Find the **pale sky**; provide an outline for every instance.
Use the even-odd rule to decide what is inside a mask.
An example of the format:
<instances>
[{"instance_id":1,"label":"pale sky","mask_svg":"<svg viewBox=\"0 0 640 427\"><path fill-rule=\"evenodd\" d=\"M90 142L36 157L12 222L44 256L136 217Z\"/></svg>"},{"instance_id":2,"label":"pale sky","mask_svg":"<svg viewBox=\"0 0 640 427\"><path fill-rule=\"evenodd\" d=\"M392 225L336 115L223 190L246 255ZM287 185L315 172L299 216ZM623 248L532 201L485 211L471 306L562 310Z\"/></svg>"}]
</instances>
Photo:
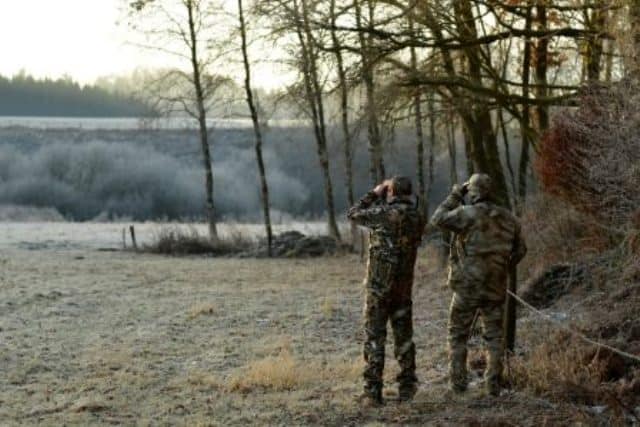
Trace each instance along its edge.
<instances>
[{"instance_id":1,"label":"pale sky","mask_svg":"<svg viewBox=\"0 0 640 427\"><path fill-rule=\"evenodd\" d=\"M34 76L56 78L66 74L83 84L93 83L100 75L125 74L139 67L150 68L171 65L170 59L160 53L143 51L127 43L132 37L124 23L116 24L121 17L122 0L0 0L0 75L11 76L23 69ZM274 71L269 64L258 65L254 73L254 84L267 88L276 87L288 81L281 71Z\"/></svg>"}]
</instances>

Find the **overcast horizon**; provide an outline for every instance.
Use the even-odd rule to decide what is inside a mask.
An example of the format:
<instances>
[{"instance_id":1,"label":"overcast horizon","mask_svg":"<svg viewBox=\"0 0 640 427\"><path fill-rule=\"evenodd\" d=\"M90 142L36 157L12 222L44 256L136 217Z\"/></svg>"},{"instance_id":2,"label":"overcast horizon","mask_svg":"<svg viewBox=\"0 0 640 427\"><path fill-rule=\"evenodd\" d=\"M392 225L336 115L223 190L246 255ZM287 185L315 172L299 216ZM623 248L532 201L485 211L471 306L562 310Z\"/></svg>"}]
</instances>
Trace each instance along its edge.
<instances>
[{"instance_id":1,"label":"overcast horizon","mask_svg":"<svg viewBox=\"0 0 640 427\"><path fill-rule=\"evenodd\" d=\"M160 52L140 48L130 43L137 35L127 27L123 12L124 0L101 0L97 3L84 0L22 0L0 5L0 40L4 40L3 47L3 60L0 64L0 75L11 78L22 71L36 78L48 78L55 79L68 76L82 85L93 85L99 78L130 75L137 70L180 66L177 61ZM254 86L270 90L277 89L290 81L291 77L279 67L267 60L263 49L259 51L262 61L254 64ZM227 64L227 68L223 73L235 77L234 66Z\"/></svg>"}]
</instances>

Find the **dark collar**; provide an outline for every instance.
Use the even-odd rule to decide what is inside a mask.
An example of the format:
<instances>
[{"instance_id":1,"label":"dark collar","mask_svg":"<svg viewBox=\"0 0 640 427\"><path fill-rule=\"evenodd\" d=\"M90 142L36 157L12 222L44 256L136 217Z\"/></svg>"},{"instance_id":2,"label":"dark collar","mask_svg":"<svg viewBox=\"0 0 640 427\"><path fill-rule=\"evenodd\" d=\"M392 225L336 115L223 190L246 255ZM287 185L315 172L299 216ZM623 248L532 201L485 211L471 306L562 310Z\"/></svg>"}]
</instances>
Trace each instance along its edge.
<instances>
[{"instance_id":1,"label":"dark collar","mask_svg":"<svg viewBox=\"0 0 640 427\"><path fill-rule=\"evenodd\" d=\"M390 205L395 204L414 204L414 200L413 200L412 196L394 196L388 204Z\"/></svg>"}]
</instances>

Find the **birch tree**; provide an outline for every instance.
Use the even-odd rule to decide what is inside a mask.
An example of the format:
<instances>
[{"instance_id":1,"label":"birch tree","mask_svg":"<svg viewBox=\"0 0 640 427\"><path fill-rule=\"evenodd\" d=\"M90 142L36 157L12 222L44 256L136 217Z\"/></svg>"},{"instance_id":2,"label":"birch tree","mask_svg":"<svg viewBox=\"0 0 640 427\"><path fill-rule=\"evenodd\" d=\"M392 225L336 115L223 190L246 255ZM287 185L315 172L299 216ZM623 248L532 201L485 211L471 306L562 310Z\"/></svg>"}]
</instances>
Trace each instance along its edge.
<instances>
[{"instance_id":1,"label":"birch tree","mask_svg":"<svg viewBox=\"0 0 640 427\"><path fill-rule=\"evenodd\" d=\"M211 137L207 122L207 111L211 103L215 101L216 92L229 82L228 78L210 73L210 68L218 58L213 47L216 43L209 31L216 21L212 5L208 0L139 0L130 3L132 13L130 15L131 25L144 37L139 46L159 52L179 61L183 67L166 71L151 82L149 91L155 99L156 106L169 114L180 111L197 121L203 168L206 210L209 236L212 241L217 241L218 237L214 199L214 179L212 170Z\"/></svg>"}]
</instances>

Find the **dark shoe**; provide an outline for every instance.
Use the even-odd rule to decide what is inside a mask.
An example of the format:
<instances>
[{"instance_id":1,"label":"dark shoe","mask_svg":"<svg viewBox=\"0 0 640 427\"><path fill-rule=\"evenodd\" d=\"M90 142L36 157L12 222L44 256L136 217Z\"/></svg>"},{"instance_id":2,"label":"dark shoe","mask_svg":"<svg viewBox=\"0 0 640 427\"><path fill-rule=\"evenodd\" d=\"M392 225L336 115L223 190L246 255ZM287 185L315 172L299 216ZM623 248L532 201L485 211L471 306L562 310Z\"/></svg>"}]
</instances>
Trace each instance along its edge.
<instances>
[{"instance_id":1,"label":"dark shoe","mask_svg":"<svg viewBox=\"0 0 640 427\"><path fill-rule=\"evenodd\" d=\"M407 402L412 401L418 389L417 384L413 383L408 384L399 386L398 396L398 400L402 402Z\"/></svg>"}]
</instances>

